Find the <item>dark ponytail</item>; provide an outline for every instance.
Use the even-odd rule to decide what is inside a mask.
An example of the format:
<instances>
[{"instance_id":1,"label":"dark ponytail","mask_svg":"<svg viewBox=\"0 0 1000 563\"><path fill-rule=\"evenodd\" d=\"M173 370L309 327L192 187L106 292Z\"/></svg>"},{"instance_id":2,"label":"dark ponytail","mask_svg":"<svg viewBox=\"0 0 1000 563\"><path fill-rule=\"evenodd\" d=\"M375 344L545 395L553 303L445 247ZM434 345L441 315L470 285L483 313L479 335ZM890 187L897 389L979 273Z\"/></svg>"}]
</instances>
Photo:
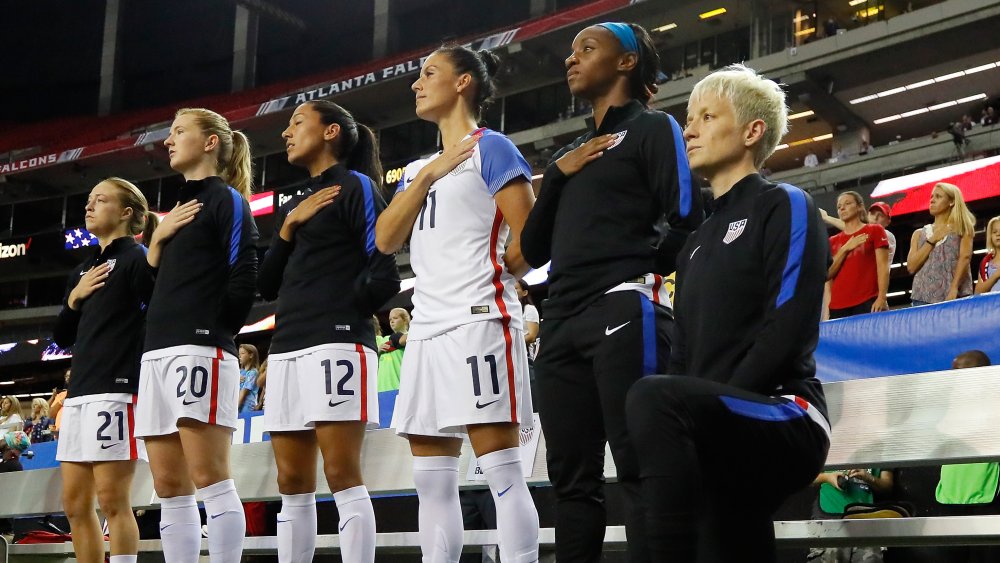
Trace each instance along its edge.
<instances>
[{"instance_id":1,"label":"dark ponytail","mask_svg":"<svg viewBox=\"0 0 1000 563\"><path fill-rule=\"evenodd\" d=\"M660 69L660 58L653 41L648 32L640 25L628 23L635 35L639 49L637 55L637 63L629 77L630 96L647 104L658 90L657 79Z\"/></svg>"},{"instance_id":2,"label":"dark ponytail","mask_svg":"<svg viewBox=\"0 0 1000 563\"><path fill-rule=\"evenodd\" d=\"M321 122L325 125L336 124L340 125L339 146L334 148L335 156L348 168L364 174L371 178L377 185L381 185L383 171L379 154L379 146L374 133L369 127L357 122L351 113L341 106L327 100L317 100L308 102L315 111L319 113Z\"/></svg>"},{"instance_id":3,"label":"dark ponytail","mask_svg":"<svg viewBox=\"0 0 1000 563\"><path fill-rule=\"evenodd\" d=\"M496 54L488 50L473 51L467 47L459 45L446 45L439 48L436 52L446 55L454 66L456 75L470 74L475 87L471 101L471 110L478 122L481 118L483 113L492 101L496 91L495 77L500 67L501 61Z\"/></svg>"}]
</instances>

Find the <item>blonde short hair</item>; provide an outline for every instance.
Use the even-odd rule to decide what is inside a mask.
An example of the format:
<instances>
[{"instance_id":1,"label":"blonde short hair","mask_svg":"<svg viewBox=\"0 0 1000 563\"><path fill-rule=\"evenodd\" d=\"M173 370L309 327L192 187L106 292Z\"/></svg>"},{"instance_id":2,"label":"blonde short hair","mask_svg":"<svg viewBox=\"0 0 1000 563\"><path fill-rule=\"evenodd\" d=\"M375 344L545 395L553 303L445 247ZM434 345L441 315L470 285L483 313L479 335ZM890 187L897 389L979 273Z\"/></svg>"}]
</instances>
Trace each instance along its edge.
<instances>
[{"instance_id":1,"label":"blonde short hair","mask_svg":"<svg viewBox=\"0 0 1000 563\"><path fill-rule=\"evenodd\" d=\"M730 101L739 124L745 125L760 118L765 124L765 131L761 140L753 148L755 155L754 160L756 168L761 168L788 130L788 112L785 93L781 85L759 74L753 69L741 64L732 64L710 74L695 85L689 99L689 108L691 102L706 94L713 94Z\"/></svg>"}]
</instances>

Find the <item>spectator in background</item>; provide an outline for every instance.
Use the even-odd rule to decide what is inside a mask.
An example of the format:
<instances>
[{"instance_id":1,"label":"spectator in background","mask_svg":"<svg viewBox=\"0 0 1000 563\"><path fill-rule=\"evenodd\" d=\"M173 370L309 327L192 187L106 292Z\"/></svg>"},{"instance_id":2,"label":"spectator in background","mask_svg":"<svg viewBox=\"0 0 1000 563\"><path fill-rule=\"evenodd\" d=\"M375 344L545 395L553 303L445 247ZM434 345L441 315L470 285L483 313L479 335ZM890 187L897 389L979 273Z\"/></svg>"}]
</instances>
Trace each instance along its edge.
<instances>
[{"instance_id":1,"label":"spectator in background","mask_svg":"<svg viewBox=\"0 0 1000 563\"><path fill-rule=\"evenodd\" d=\"M828 279L831 285L830 318L835 319L865 313L888 310L887 297L889 265L888 252L888 240L884 229L881 225L868 223L868 215L863 204L863 197L856 192L849 191L840 195L837 201L838 215L844 223L844 231L829 238L833 261L828 270Z\"/></svg>"},{"instance_id":2,"label":"spectator in background","mask_svg":"<svg viewBox=\"0 0 1000 563\"><path fill-rule=\"evenodd\" d=\"M989 106L982 110L980 120L980 125L985 127L986 126L990 126L996 124L996 116L994 108Z\"/></svg>"},{"instance_id":3,"label":"spectator in background","mask_svg":"<svg viewBox=\"0 0 1000 563\"><path fill-rule=\"evenodd\" d=\"M831 15L824 23L824 31L826 37L831 37L836 35L839 27L835 19Z\"/></svg>"},{"instance_id":4,"label":"spectator in background","mask_svg":"<svg viewBox=\"0 0 1000 563\"><path fill-rule=\"evenodd\" d=\"M52 441L53 439L51 427L55 422L49 417L49 409L48 402L41 398L35 398L32 402L32 411L31 416L24 426L24 431L28 433L33 443Z\"/></svg>"},{"instance_id":5,"label":"spectator in background","mask_svg":"<svg viewBox=\"0 0 1000 563\"><path fill-rule=\"evenodd\" d=\"M952 369L965 369L975 367L984 367L992 365L989 357L985 352L978 350L969 350L961 353L953 359L952 365Z\"/></svg>"},{"instance_id":6,"label":"spectator in background","mask_svg":"<svg viewBox=\"0 0 1000 563\"><path fill-rule=\"evenodd\" d=\"M962 130L966 132L970 131L975 127L975 123L969 114L964 114L961 120L961 124Z\"/></svg>"},{"instance_id":7,"label":"spectator in background","mask_svg":"<svg viewBox=\"0 0 1000 563\"><path fill-rule=\"evenodd\" d=\"M395 308L390 311L389 318L389 323L392 334L383 337L380 333L375 337L379 352L378 391L387 391L399 389L400 381L400 372L411 318L409 312L402 308Z\"/></svg>"},{"instance_id":8,"label":"spectator in background","mask_svg":"<svg viewBox=\"0 0 1000 563\"><path fill-rule=\"evenodd\" d=\"M914 231L907 259L907 270L914 275L911 297L913 306L941 302L971 295L973 291L970 267L975 218L966 206L960 189L952 184L938 183L933 189L929 209L934 222Z\"/></svg>"},{"instance_id":9,"label":"spectator in background","mask_svg":"<svg viewBox=\"0 0 1000 563\"><path fill-rule=\"evenodd\" d=\"M266 358L260 365L257 382L259 389L258 399L256 407L256 410L264 410L266 390L266 384L268 364L268 360Z\"/></svg>"},{"instance_id":10,"label":"spectator in background","mask_svg":"<svg viewBox=\"0 0 1000 563\"><path fill-rule=\"evenodd\" d=\"M874 153L874 148L872 147L867 139L862 139L859 146L859 153L858 151L859 156L863 156Z\"/></svg>"},{"instance_id":11,"label":"spectator in background","mask_svg":"<svg viewBox=\"0 0 1000 563\"><path fill-rule=\"evenodd\" d=\"M888 241L888 261L892 265L897 246L896 239L893 233L888 230L891 220L891 210L887 203L879 201L873 203L869 206L868 213L869 222L880 225L885 229L886 234Z\"/></svg>"},{"instance_id":12,"label":"spectator in background","mask_svg":"<svg viewBox=\"0 0 1000 563\"><path fill-rule=\"evenodd\" d=\"M58 431L61 423L62 415L62 407L67 395L72 370L68 369L64 373L64 385L61 390L57 387L53 389L52 395L48 401L49 405L49 415L54 421L55 438L58 438Z\"/></svg>"},{"instance_id":13,"label":"spectator in background","mask_svg":"<svg viewBox=\"0 0 1000 563\"><path fill-rule=\"evenodd\" d=\"M980 294L990 292L1000 291L1000 287L997 283L1000 279L1000 257L998 251L1000 247L1000 215L990 219L985 230L986 236L986 245L987 253L980 264L978 278L979 282L976 286L975 293Z\"/></svg>"},{"instance_id":14,"label":"spectator in background","mask_svg":"<svg viewBox=\"0 0 1000 563\"><path fill-rule=\"evenodd\" d=\"M3 432L3 439L0 439L0 473L22 471L23 467L20 461L20 456L30 445L30 441L26 433L22 431Z\"/></svg>"},{"instance_id":15,"label":"spectator in background","mask_svg":"<svg viewBox=\"0 0 1000 563\"><path fill-rule=\"evenodd\" d=\"M0 434L10 432L23 430L24 422L21 413L20 403L16 396L8 395L0 398Z\"/></svg>"},{"instance_id":16,"label":"spectator in background","mask_svg":"<svg viewBox=\"0 0 1000 563\"><path fill-rule=\"evenodd\" d=\"M805 167L810 167L810 168L818 166L819 162L818 157L812 150L805 157L803 163Z\"/></svg>"},{"instance_id":17,"label":"spectator in background","mask_svg":"<svg viewBox=\"0 0 1000 563\"><path fill-rule=\"evenodd\" d=\"M520 280L515 282L515 289L522 307L524 324L524 337L528 350L529 364L533 362L535 349L534 350L538 335L540 322L540 316L527 289L523 286L523 281Z\"/></svg>"},{"instance_id":18,"label":"spectator in background","mask_svg":"<svg viewBox=\"0 0 1000 563\"><path fill-rule=\"evenodd\" d=\"M838 519L842 517L848 504L856 503L873 504L875 494L889 494L893 486L893 475L892 471L876 469L853 469L846 471L835 471L820 473L813 484L819 487L817 499L813 507L812 518L817 519ZM838 548L814 548L810 550L806 560L811 563L882 563L882 547L840 547Z\"/></svg>"},{"instance_id":19,"label":"spectator in background","mask_svg":"<svg viewBox=\"0 0 1000 563\"><path fill-rule=\"evenodd\" d=\"M257 382L259 374L259 354L257 348L250 344L241 344L239 348L240 378L240 388L238 404L238 410L240 415L248 414L256 409L259 393L259 387Z\"/></svg>"}]
</instances>

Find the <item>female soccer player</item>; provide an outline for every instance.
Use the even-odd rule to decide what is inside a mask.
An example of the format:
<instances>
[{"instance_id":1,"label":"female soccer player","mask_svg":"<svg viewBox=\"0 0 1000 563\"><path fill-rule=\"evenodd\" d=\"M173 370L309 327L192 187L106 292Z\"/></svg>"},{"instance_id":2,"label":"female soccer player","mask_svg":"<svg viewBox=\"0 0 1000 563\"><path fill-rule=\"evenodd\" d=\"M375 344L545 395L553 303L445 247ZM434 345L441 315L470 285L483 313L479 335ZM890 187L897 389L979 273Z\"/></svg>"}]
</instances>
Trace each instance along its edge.
<instances>
[{"instance_id":1,"label":"female soccer player","mask_svg":"<svg viewBox=\"0 0 1000 563\"><path fill-rule=\"evenodd\" d=\"M316 449L322 452L326 477L339 511L341 555L346 563L375 561L375 520L372 504L361 474L361 450L366 427L378 425L377 373L378 361L370 316L399 290L399 278L394 258L380 253L375 246L375 220L386 206L373 179L382 177L376 139L370 129L359 123L345 109L329 101L313 101L298 106L283 133L289 163L306 168L311 176L305 193L293 196L278 212L271 246L260 268L259 287L266 300L278 299L276 326L269 353L270 375L265 423L275 453L282 504L277 526L280 563L305 563L313 560L317 530L316 495Z\"/></svg>"},{"instance_id":2,"label":"female soccer player","mask_svg":"<svg viewBox=\"0 0 1000 563\"><path fill-rule=\"evenodd\" d=\"M813 354L818 338L823 291L829 257L825 228L809 195L794 186L769 184L758 172L787 130L787 108L782 87L742 65L731 65L708 76L695 86L688 105L688 123L684 132L691 168L709 181L714 196L713 213L688 240L678 259L675 318L669 374L644 377L634 384L627 397L628 428L639 457L648 549L653 561L717 563L737 561L771 562L775 559L772 514L787 496L811 483L823 466L829 445L829 427L823 390L815 375ZM732 478L738 467L753 467L757 475L769 476L765 487Z\"/></svg>"},{"instance_id":3,"label":"female soccer player","mask_svg":"<svg viewBox=\"0 0 1000 563\"><path fill-rule=\"evenodd\" d=\"M398 191L376 226L376 243L383 252L395 252L409 237L412 266L417 278L413 299L414 307L392 426L409 440L414 459L414 479L419 499L419 528L424 561L458 562L462 544L462 521L457 484L461 436L467 433L496 501L501 558L505 561L536 561L538 517L522 474L518 444L519 424L530 421L532 412L520 306L512 283L528 270L519 250L520 231L533 202L530 167L507 137L476 125L483 108L494 92L492 78L499 62L489 51L474 52L461 46L445 46L434 52L425 62L414 85L417 117L438 124L444 151L407 166Z\"/></svg>"},{"instance_id":4,"label":"female soccer player","mask_svg":"<svg viewBox=\"0 0 1000 563\"><path fill-rule=\"evenodd\" d=\"M680 126L670 115L645 107L655 91L659 57L647 32L637 24L607 23L584 28L574 39L570 56L565 60L570 93L591 103L594 112L589 131L555 154L544 175L538 201L524 227L523 249L526 260L537 269L551 260L549 295L539 337L545 343L533 365L541 404L540 417L547 441L549 475L557 497L556 550L558 560L592 562L600 559L606 524L603 487L604 445L609 442L627 502L625 522L631 561L645 561L637 463L625 420L625 395L631 385L642 376L663 371L669 354L670 303L662 278L674 270L675 255L688 234L702 222L702 200L686 163Z\"/></svg>"},{"instance_id":5,"label":"female soccer player","mask_svg":"<svg viewBox=\"0 0 1000 563\"><path fill-rule=\"evenodd\" d=\"M145 248L136 242L136 235L142 234L144 241L149 241L158 220L149 210L146 198L136 186L126 180L111 177L94 186L86 203L85 226L98 239L99 247L69 274L64 304L54 328L54 338L59 347L72 348L72 377L62 409L62 430L59 437L56 457L61 463L63 506L71 527L74 550L78 561L93 563L104 562L104 539L94 506L95 497L109 524L111 563L134 563L137 557L139 532L131 507L129 492L137 458L145 456L135 438L134 409L138 388L146 305L153 290L153 280L147 265Z\"/></svg>"},{"instance_id":6,"label":"female soccer player","mask_svg":"<svg viewBox=\"0 0 1000 563\"><path fill-rule=\"evenodd\" d=\"M244 512L229 470L229 448L236 424L239 374L234 337L243 326L254 296L257 268L255 244L257 232L248 203L252 180L251 157L248 141L241 132L233 131L223 116L206 109L179 109L165 143L172 168L186 178L177 196L178 203L165 218L151 239L147 260L155 274L155 285L147 313L147 329L141 368L136 435L145 438L156 493L161 499L160 531L166 561L184 563L198 561L201 529L195 494L203 501L207 515L209 553L213 563L235 563L240 560L245 532Z\"/></svg>"}]
</instances>

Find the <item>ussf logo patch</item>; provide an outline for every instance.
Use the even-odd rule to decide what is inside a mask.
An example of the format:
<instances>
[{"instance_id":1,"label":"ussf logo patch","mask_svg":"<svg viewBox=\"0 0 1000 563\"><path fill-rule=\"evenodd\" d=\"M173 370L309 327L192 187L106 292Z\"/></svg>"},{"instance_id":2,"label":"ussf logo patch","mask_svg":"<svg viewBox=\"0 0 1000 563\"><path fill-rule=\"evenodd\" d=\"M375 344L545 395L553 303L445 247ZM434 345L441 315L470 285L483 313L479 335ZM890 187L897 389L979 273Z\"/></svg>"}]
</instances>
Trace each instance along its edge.
<instances>
[{"instance_id":1,"label":"ussf logo patch","mask_svg":"<svg viewBox=\"0 0 1000 563\"><path fill-rule=\"evenodd\" d=\"M743 233L748 219L743 219L736 221L730 223L726 234L722 241L728 245L737 239Z\"/></svg>"},{"instance_id":2,"label":"ussf logo patch","mask_svg":"<svg viewBox=\"0 0 1000 563\"><path fill-rule=\"evenodd\" d=\"M607 147L608 148L604 150L610 150L618 146L624 139L627 133L627 130L625 131L618 132L614 134L614 138L611 145Z\"/></svg>"}]
</instances>

